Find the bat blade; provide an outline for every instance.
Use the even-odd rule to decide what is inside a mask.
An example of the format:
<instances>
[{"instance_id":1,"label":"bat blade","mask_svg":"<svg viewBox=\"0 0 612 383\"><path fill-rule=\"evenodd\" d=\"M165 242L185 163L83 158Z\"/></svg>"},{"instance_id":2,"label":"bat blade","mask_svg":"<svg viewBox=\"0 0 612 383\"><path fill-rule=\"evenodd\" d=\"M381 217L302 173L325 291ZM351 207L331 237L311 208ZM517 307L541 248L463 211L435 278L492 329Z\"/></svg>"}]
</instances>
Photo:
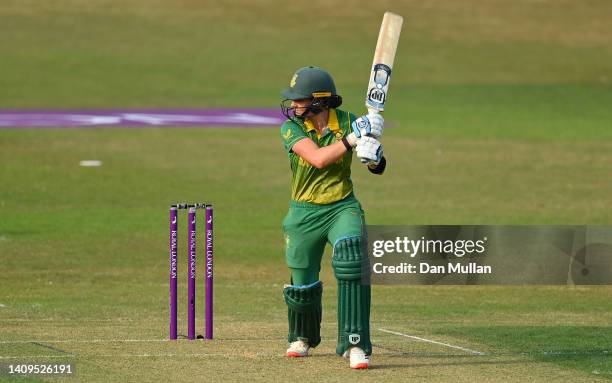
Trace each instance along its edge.
<instances>
[{"instance_id":1,"label":"bat blade","mask_svg":"<svg viewBox=\"0 0 612 383\"><path fill-rule=\"evenodd\" d=\"M396 53L401 30L403 22L403 17L391 12L385 12L379 33L368 85L365 104L369 112L378 113L384 111L392 69Z\"/></svg>"}]
</instances>

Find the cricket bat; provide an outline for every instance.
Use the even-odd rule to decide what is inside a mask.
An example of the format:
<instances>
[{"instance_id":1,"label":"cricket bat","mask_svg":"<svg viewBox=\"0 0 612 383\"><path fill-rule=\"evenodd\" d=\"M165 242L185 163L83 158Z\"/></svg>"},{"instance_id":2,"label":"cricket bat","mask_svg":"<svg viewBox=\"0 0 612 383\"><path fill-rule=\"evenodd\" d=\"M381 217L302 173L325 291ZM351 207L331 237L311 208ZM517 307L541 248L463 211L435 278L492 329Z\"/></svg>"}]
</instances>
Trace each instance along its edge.
<instances>
[{"instance_id":1,"label":"cricket bat","mask_svg":"<svg viewBox=\"0 0 612 383\"><path fill-rule=\"evenodd\" d=\"M370 113L379 113L384 111L393 66L403 21L403 17L391 12L385 12L381 26L374 55L373 62L368 85L365 105Z\"/></svg>"}]
</instances>

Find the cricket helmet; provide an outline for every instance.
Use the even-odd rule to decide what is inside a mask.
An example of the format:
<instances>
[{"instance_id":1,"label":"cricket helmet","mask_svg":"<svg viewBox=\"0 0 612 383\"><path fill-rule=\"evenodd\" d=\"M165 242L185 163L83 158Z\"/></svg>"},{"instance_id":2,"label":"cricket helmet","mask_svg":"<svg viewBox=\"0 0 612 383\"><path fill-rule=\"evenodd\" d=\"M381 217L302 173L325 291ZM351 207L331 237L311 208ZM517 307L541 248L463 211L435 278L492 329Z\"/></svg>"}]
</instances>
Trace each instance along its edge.
<instances>
[{"instance_id":1,"label":"cricket helmet","mask_svg":"<svg viewBox=\"0 0 612 383\"><path fill-rule=\"evenodd\" d=\"M281 94L285 100L281 106L284 115L290 117L293 112L287 101L305 99L312 99L311 104L306 107L308 112L316 115L326 108L336 108L342 104L342 98L336 93L336 89L334 81L331 75L321 67L309 66L298 69L291 78L289 88L285 89ZM305 116L296 116L300 118Z\"/></svg>"},{"instance_id":2,"label":"cricket helmet","mask_svg":"<svg viewBox=\"0 0 612 383\"><path fill-rule=\"evenodd\" d=\"M332 77L328 72L321 68L313 66L308 66L297 70L291 79L289 87L282 92L282 96L286 99L293 100L323 97L328 97L336 95L336 89L334 81Z\"/></svg>"}]
</instances>

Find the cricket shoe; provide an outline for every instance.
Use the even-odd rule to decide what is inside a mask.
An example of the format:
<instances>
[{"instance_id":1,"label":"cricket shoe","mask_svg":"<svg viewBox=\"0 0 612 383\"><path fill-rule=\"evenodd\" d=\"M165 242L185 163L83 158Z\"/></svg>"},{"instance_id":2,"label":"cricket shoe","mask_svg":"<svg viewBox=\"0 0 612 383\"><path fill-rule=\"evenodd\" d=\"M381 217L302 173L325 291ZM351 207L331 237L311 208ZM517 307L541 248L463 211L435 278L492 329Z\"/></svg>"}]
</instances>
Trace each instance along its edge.
<instances>
[{"instance_id":1,"label":"cricket shoe","mask_svg":"<svg viewBox=\"0 0 612 383\"><path fill-rule=\"evenodd\" d=\"M308 351L310 347L307 343L301 340L296 340L298 341L291 342L286 352L287 357L293 358L300 357L304 357L308 356Z\"/></svg>"},{"instance_id":2,"label":"cricket shoe","mask_svg":"<svg viewBox=\"0 0 612 383\"><path fill-rule=\"evenodd\" d=\"M343 357L350 359L350 368L355 369L368 369L370 362L370 356L365 354L365 353L361 348L357 347L352 347L343 353Z\"/></svg>"}]
</instances>

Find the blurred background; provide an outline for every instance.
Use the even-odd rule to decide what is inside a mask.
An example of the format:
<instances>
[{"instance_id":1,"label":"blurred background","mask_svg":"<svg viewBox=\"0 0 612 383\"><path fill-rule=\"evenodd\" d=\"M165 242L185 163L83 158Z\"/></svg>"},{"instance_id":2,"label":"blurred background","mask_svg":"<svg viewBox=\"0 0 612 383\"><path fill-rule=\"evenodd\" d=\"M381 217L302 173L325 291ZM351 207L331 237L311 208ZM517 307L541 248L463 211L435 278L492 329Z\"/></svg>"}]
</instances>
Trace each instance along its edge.
<instances>
[{"instance_id":1,"label":"blurred background","mask_svg":"<svg viewBox=\"0 0 612 383\"><path fill-rule=\"evenodd\" d=\"M370 224L611 224L612 196L612 2L606 0L428 1L331 2L114 0L2 0L0 12L0 110L147 108L278 108L281 92L299 66L318 65L333 73L346 110L365 114L364 96L382 14L389 9L405 17L386 109L385 151L389 164L384 177L373 177L356 161L352 178ZM58 128L50 129L0 129L0 340L0 358L63 354L31 343L45 341L80 363L81 380L192 380L195 373L214 370L213 378L271 381L281 374L301 374L305 366L283 360L286 314L280 291L287 281L281 224L289 203L290 167L276 126L253 128ZM373 324L491 352L482 362L379 332L374 333L380 369L371 379L393 381L437 375L441 380L584 381L612 378L609 350L612 333L611 287L414 287L374 288ZM167 258L168 204L182 201L215 203L216 220L216 305L218 342L205 344L123 343L127 339L165 339L167 335ZM303 362L332 381L350 378L343 363L332 356L335 333L335 282L325 257L322 281L326 284L323 357ZM103 343L54 343L50 341L103 339ZM82 160L102 161L99 167L79 167ZM557 358L544 352L559 351Z\"/></svg>"}]
</instances>

